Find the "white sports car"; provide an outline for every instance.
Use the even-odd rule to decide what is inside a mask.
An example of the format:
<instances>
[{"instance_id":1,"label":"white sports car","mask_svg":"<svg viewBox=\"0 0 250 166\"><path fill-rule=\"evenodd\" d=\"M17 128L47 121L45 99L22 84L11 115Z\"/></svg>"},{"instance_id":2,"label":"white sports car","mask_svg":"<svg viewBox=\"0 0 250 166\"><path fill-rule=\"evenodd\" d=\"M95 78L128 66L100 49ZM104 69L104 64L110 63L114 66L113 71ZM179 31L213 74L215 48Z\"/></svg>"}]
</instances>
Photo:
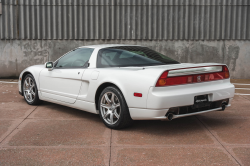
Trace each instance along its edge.
<instances>
[{"instance_id":1,"label":"white sports car","mask_svg":"<svg viewBox=\"0 0 250 166\"><path fill-rule=\"evenodd\" d=\"M218 111L223 110L230 105L230 102L234 96L235 88L230 82L229 70L225 64L211 63L202 63L198 64L186 63L180 63L157 52L146 47L131 45L92 45L77 48L67 53L54 62L48 62L43 65L37 65L26 68L20 75L19 82L19 92L24 98L28 104L33 105L38 104L40 100L47 101L75 108L93 113L98 114L107 127L115 129L119 129L130 125L133 120L167 120L214 111Z\"/></svg>"}]
</instances>

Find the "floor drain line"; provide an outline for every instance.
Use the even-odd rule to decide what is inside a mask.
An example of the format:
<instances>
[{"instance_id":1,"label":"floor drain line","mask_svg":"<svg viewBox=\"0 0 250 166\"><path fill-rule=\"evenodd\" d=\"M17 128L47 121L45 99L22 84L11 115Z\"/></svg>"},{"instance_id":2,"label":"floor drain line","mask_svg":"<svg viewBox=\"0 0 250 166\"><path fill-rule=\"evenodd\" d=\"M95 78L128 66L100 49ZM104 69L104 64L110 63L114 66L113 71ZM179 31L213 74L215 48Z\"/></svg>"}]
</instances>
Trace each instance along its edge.
<instances>
[{"instance_id":1,"label":"floor drain line","mask_svg":"<svg viewBox=\"0 0 250 166\"><path fill-rule=\"evenodd\" d=\"M112 139L112 130L111 128L111 132L110 143L110 151L109 162L109 166L111 165L111 153Z\"/></svg>"}]
</instances>

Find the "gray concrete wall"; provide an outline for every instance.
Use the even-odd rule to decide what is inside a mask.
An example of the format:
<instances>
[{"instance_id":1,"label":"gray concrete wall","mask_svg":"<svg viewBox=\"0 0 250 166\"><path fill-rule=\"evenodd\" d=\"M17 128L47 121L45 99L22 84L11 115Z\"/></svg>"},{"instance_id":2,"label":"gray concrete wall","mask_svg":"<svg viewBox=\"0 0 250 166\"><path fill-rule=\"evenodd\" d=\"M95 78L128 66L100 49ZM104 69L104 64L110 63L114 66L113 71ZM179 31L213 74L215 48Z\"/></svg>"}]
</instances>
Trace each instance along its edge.
<instances>
[{"instance_id":1,"label":"gray concrete wall","mask_svg":"<svg viewBox=\"0 0 250 166\"><path fill-rule=\"evenodd\" d=\"M164 54L180 62L197 63L213 62L224 63L228 65L231 73L231 78L250 78L250 41L195 41L155 40L0 40L0 78L17 77L22 70L29 66L37 64L42 64L48 61L54 61L62 55L72 49L80 46L98 44L132 44L146 46Z\"/></svg>"}]
</instances>

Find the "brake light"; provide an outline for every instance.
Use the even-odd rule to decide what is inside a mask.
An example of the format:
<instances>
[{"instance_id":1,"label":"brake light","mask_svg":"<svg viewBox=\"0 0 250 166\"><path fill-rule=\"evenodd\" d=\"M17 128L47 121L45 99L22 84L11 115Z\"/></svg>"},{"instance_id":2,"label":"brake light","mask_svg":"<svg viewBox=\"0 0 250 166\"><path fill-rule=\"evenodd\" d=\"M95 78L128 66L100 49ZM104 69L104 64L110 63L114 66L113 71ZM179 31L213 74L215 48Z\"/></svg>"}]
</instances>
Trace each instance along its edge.
<instances>
[{"instance_id":1,"label":"brake light","mask_svg":"<svg viewBox=\"0 0 250 166\"><path fill-rule=\"evenodd\" d=\"M196 74L180 76L168 76L169 72L170 71L166 71L161 75L156 84L156 87L164 86L179 85L186 84L203 82L210 81L225 79L229 78L230 77L228 68L226 67L228 66L222 66L222 71L209 73L200 74Z\"/></svg>"}]
</instances>

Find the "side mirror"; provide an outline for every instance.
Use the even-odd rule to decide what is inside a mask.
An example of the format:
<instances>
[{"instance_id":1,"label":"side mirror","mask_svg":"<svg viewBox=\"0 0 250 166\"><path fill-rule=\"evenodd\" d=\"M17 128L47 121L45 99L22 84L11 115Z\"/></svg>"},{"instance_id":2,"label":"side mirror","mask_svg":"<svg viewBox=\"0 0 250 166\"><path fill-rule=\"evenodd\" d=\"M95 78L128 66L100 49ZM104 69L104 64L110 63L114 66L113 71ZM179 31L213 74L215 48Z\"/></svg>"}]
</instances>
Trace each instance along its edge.
<instances>
[{"instance_id":1,"label":"side mirror","mask_svg":"<svg viewBox=\"0 0 250 166\"><path fill-rule=\"evenodd\" d=\"M46 62L45 65L46 68L48 68L48 71L52 71L53 69L53 62Z\"/></svg>"}]
</instances>

